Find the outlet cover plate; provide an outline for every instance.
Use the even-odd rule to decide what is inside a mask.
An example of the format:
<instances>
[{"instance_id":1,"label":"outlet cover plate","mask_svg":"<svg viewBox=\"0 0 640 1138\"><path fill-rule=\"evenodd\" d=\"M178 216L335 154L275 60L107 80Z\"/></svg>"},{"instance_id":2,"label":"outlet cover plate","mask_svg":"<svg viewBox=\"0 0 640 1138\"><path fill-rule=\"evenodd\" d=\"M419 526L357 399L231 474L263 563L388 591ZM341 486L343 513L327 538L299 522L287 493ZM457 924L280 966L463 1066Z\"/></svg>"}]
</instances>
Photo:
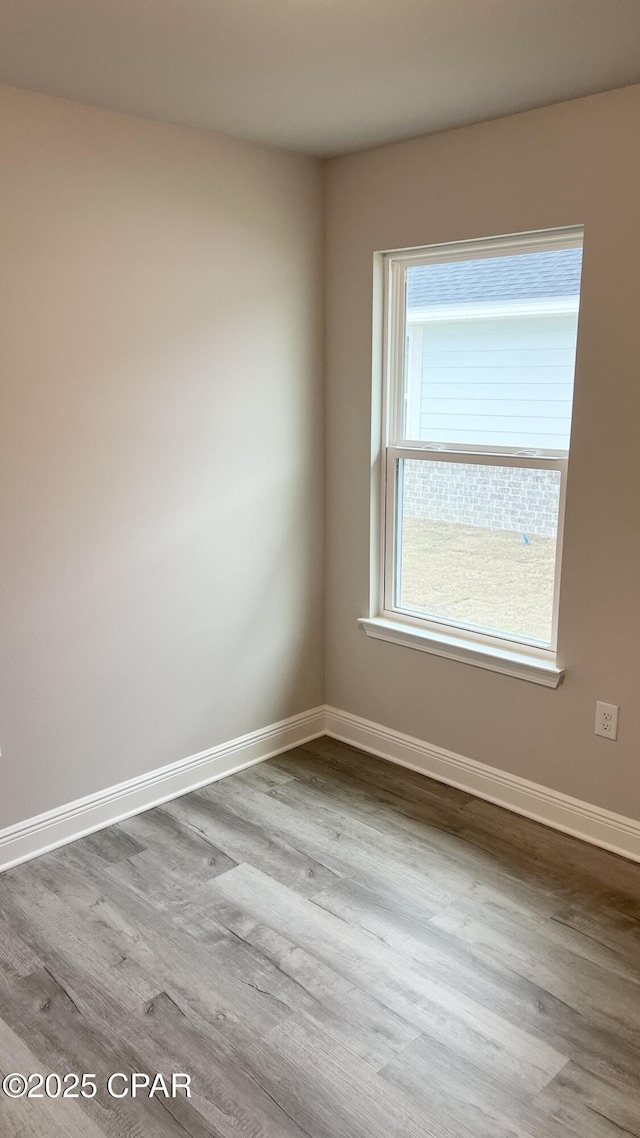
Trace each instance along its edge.
<instances>
[{"instance_id":1,"label":"outlet cover plate","mask_svg":"<svg viewBox=\"0 0 640 1138\"><path fill-rule=\"evenodd\" d=\"M595 734L608 739L613 740L617 740L619 706L598 702L596 704Z\"/></svg>"}]
</instances>

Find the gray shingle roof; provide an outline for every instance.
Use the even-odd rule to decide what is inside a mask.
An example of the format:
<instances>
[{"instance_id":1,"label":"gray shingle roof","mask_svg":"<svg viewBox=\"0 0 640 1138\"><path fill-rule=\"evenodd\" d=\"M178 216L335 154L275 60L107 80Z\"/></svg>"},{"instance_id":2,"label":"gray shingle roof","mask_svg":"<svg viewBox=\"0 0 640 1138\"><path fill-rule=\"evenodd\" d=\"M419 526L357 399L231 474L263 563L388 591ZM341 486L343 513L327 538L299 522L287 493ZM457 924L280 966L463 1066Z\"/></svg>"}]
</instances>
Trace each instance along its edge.
<instances>
[{"instance_id":1,"label":"gray shingle roof","mask_svg":"<svg viewBox=\"0 0 640 1138\"><path fill-rule=\"evenodd\" d=\"M521 300L545 297L579 295L582 249L572 249L514 255L412 267L407 270L407 303L409 308L420 306Z\"/></svg>"}]
</instances>

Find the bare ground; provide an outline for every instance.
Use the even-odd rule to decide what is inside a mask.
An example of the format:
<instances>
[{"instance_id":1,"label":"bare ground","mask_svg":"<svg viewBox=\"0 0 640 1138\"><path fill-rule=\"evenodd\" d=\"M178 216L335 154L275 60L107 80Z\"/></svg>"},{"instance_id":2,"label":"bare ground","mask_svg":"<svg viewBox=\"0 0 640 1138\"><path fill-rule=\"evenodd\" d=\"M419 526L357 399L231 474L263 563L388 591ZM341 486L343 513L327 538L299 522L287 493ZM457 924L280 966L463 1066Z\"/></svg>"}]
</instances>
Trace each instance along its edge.
<instances>
[{"instance_id":1,"label":"bare ground","mask_svg":"<svg viewBox=\"0 0 640 1138\"><path fill-rule=\"evenodd\" d=\"M402 583L401 598L402 607L454 619L478 626L546 641L550 640L555 563L555 538L527 535L528 545L523 534L405 517L403 525Z\"/></svg>"}]
</instances>

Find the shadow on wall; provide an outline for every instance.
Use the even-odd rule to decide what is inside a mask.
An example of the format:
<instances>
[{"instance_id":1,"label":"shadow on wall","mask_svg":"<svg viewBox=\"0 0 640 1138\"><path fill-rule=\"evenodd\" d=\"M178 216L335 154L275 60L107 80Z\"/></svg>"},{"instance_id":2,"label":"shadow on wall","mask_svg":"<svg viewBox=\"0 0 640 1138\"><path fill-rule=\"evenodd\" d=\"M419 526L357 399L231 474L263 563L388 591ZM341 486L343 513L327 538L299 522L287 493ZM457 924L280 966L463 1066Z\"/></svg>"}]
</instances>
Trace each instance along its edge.
<instances>
[{"instance_id":1,"label":"shadow on wall","mask_svg":"<svg viewBox=\"0 0 640 1138\"><path fill-rule=\"evenodd\" d=\"M320 170L316 162L246 144L0 88L4 145L0 206L11 222L0 307L5 323L1 341L4 412L0 422L0 462L7 488L0 523L5 538L0 651L0 736L3 770L0 828L315 707L323 696L322 581L321 377L319 367Z\"/></svg>"}]
</instances>

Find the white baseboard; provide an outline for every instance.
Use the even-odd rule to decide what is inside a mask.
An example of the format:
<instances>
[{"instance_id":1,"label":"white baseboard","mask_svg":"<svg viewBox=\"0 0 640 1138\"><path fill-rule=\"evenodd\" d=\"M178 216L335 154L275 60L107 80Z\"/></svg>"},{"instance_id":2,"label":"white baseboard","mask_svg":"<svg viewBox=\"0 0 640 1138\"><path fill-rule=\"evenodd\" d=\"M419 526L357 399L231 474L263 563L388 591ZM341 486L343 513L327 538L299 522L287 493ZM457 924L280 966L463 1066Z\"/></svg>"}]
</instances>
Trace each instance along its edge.
<instances>
[{"instance_id":1,"label":"white baseboard","mask_svg":"<svg viewBox=\"0 0 640 1138\"><path fill-rule=\"evenodd\" d=\"M0 831L0 872L41 854L250 766L324 734L324 707L318 707L230 741L24 821Z\"/></svg>"},{"instance_id":2,"label":"white baseboard","mask_svg":"<svg viewBox=\"0 0 640 1138\"><path fill-rule=\"evenodd\" d=\"M468 758L334 708L326 707L324 733L374 755L419 772L561 831L635 861L640 861L640 821L617 814Z\"/></svg>"},{"instance_id":3,"label":"white baseboard","mask_svg":"<svg viewBox=\"0 0 640 1138\"><path fill-rule=\"evenodd\" d=\"M316 708L57 808L0 831L0 872L41 854L210 783L318 737L325 733L374 755L416 771L627 858L640 862L640 821L617 814L351 714L328 706Z\"/></svg>"}]
</instances>

